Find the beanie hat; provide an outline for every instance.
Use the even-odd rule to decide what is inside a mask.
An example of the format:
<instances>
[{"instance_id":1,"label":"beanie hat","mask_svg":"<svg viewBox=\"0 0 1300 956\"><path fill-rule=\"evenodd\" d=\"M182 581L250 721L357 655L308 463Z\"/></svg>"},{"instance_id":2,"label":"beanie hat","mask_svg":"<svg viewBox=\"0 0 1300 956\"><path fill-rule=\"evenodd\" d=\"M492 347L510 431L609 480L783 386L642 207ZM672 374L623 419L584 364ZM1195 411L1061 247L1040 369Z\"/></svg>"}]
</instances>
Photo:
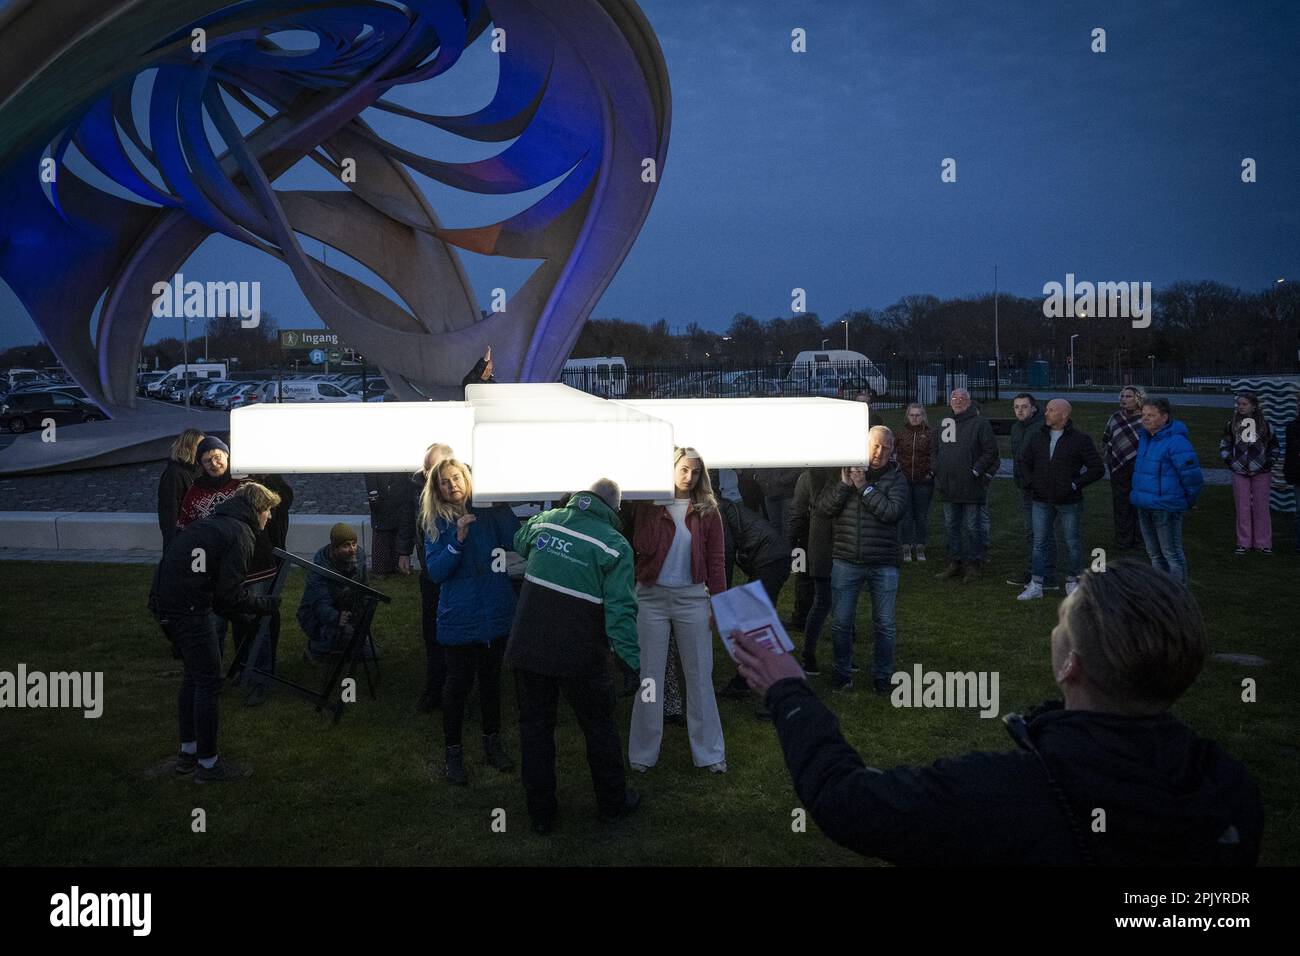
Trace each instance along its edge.
<instances>
[{"instance_id":1,"label":"beanie hat","mask_svg":"<svg viewBox=\"0 0 1300 956\"><path fill-rule=\"evenodd\" d=\"M337 547L347 542L354 542L359 539L354 529L349 524L342 522L338 522L332 527L330 533L331 546Z\"/></svg>"},{"instance_id":2,"label":"beanie hat","mask_svg":"<svg viewBox=\"0 0 1300 956\"><path fill-rule=\"evenodd\" d=\"M230 447L218 437L212 435L208 435L201 440L196 449L195 457L196 461L201 461L204 454L210 451L215 450L222 451L228 458L230 454Z\"/></svg>"}]
</instances>

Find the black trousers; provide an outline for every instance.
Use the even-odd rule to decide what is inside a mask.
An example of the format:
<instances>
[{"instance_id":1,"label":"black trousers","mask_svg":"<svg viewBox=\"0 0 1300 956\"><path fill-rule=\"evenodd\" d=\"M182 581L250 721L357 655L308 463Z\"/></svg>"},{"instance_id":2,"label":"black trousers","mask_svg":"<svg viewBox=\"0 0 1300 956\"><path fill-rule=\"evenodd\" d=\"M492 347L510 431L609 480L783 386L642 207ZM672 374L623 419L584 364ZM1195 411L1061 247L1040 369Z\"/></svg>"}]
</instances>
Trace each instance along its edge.
<instances>
[{"instance_id":1,"label":"black trousers","mask_svg":"<svg viewBox=\"0 0 1300 956\"><path fill-rule=\"evenodd\" d=\"M781 590L790 575L790 561L782 560L768 564L757 569L757 576L772 604L776 609Z\"/></svg>"},{"instance_id":2,"label":"black trousers","mask_svg":"<svg viewBox=\"0 0 1300 956\"><path fill-rule=\"evenodd\" d=\"M419 576L419 583L421 598L421 617L422 635L426 653L426 669L425 692L431 695L437 700L441 700L447 672L444 648L437 641L437 611L441 586L429 580L422 571Z\"/></svg>"},{"instance_id":3,"label":"black trousers","mask_svg":"<svg viewBox=\"0 0 1300 956\"><path fill-rule=\"evenodd\" d=\"M449 746L461 745L465 703L477 675L478 679L482 720L482 732L486 735L499 733L501 722L500 691L502 662L508 635L501 635L488 645L478 643L445 647L446 666L447 670L442 702L445 743Z\"/></svg>"},{"instance_id":4,"label":"black trousers","mask_svg":"<svg viewBox=\"0 0 1300 956\"><path fill-rule=\"evenodd\" d=\"M1136 460L1131 459L1119 468L1111 471L1110 479L1114 519L1116 545L1121 548L1137 547L1141 542L1138 531L1136 510L1130 502L1129 498L1132 487L1132 479Z\"/></svg>"},{"instance_id":5,"label":"black trousers","mask_svg":"<svg viewBox=\"0 0 1300 956\"><path fill-rule=\"evenodd\" d=\"M800 572L794 576L794 607L792 617L793 627L800 629L805 629L807 619L815 598L815 586L813 577L808 572Z\"/></svg>"},{"instance_id":6,"label":"black trousers","mask_svg":"<svg viewBox=\"0 0 1300 956\"><path fill-rule=\"evenodd\" d=\"M197 757L205 759L217 756L218 707L222 678L221 653L218 636L211 615L205 614L196 616L179 616L166 618L161 622L164 630L179 652L184 663L184 670L178 700L180 743L197 741Z\"/></svg>"},{"instance_id":7,"label":"black trousers","mask_svg":"<svg viewBox=\"0 0 1300 956\"><path fill-rule=\"evenodd\" d=\"M556 814L555 733L558 697L561 692L572 708L586 739L587 757L598 806L604 812L617 812L623 804L626 784L621 742L614 719L615 703L614 685L607 670L591 677L558 677L517 669L513 671L520 717L521 772L530 818L549 821Z\"/></svg>"}]
</instances>

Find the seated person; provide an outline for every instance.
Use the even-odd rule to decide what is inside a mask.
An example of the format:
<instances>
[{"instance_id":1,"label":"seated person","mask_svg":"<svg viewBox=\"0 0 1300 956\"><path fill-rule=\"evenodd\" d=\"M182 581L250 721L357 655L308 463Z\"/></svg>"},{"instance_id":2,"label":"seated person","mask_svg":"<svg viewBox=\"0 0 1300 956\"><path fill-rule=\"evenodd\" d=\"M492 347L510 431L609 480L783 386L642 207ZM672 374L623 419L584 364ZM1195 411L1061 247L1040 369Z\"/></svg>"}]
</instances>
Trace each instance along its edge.
<instances>
[{"instance_id":1,"label":"seated person","mask_svg":"<svg viewBox=\"0 0 1300 956\"><path fill-rule=\"evenodd\" d=\"M308 578L297 612L298 622L308 638L308 649L304 654L304 660L314 664L333 650L341 650L349 636L350 616L356 596L355 590L323 575L311 572ZM334 525L330 533L330 543L315 552L312 562L364 585L368 582L364 550L359 546L356 532L350 525L341 522Z\"/></svg>"}]
</instances>

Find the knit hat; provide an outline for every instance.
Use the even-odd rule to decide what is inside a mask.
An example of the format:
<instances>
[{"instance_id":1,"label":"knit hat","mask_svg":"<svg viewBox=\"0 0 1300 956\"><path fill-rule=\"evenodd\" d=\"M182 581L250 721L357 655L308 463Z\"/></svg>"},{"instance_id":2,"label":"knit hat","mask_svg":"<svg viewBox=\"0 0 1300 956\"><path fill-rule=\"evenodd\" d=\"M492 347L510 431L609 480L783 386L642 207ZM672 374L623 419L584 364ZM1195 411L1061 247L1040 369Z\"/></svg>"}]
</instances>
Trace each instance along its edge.
<instances>
[{"instance_id":1,"label":"knit hat","mask_svg":"<svg viewBox=\"0 0 1300 956\"><path fill-rule=\"evenodd\" d=\"M212 435L208 435L201 440L196 449L195 458L196 461L201 461L204 454L213 450L217 450L222 451L228 458L230 454L230 447L218 437Z\"/></svg>"},{"instance_id":2,"label":"knit hat","mask_svg":"<svg viewBox=\"0 0 1300 956\"><path fill-rule=\"evenodd\" d=\"M339 522L332 527L330 533L331 546L337 547L348 542L354 542L358 540L357 532L348 524L343 522Z\"/></svg>"}]
</instances>

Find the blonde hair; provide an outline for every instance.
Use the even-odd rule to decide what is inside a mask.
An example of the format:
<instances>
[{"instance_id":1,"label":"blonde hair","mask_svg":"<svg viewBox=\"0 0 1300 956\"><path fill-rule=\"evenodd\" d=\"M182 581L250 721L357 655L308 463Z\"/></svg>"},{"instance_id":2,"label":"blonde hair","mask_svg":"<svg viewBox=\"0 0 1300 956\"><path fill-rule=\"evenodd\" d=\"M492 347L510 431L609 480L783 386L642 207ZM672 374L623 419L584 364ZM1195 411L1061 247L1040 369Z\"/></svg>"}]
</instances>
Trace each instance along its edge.
<instances>
[{"instance_id":1,"label":"blonde hair","mask_svg":"<svg viewBox=\"0 0 1300 956\"><path fill-rule=\"evenodd\" d=\"M449 523L453 523L467 511L467 505L472 497L472 476L468 467L452 456L442 460L428 475L421 496L420 522L427 536L435 537L437 533L435 525L436 519L440 518ZM456 467L462 472L465 488L465 503L457 505L443 498L439 488L439 479L442 472L446 467Z\"/></svg>"},{"instance_id":2,"label":"blonde hair","mask_svg":"<svg viewBox=\"0 0 1300 956\"><path fill-rule=\"evenodd\" d=\"M922 419L922 424L927 430L930 426L927 409L922 403L914 402L908 405L905 411L905 418L914 407L920 411Z\"/></svg>"},{"instance_id":3,"label":"blonde hair","mask_svg":"<svg viewBox=\"0 0 1300 956\"><path fill-rule=\"evenodd\" d=\"M702 515L706 515L717 512L719 508L718 503L713 491L709 474L701 455L693 447L676 447L674 457L674 472L682 457L700 461L700 474L696 483L691 492L690 499L695 510Z\"/></svg>"},{"instance_id":4,"label":"blonde hair","mask_svg":"<svg viewBox=\"0 0 1300 956\"><path fill-rule=\"evenodd\" d=\"M194 428L187 428L173 442L171 446L169 456L172 461L192 465L196 464L196 452L198 444L206 437L203 432Z\"/></svg>"},{"instance_id":5,"label":"blonde hair","mask_svg":"<svg viewBox=\"0 0 1300 956\"><path fill-rule=\"evenodd\" d=\"M239 486L234 495L247 499L256 512L259 512L277 507L281 502L281 496L260 483L248 481Z\"/></svg>"}]
</instances>

